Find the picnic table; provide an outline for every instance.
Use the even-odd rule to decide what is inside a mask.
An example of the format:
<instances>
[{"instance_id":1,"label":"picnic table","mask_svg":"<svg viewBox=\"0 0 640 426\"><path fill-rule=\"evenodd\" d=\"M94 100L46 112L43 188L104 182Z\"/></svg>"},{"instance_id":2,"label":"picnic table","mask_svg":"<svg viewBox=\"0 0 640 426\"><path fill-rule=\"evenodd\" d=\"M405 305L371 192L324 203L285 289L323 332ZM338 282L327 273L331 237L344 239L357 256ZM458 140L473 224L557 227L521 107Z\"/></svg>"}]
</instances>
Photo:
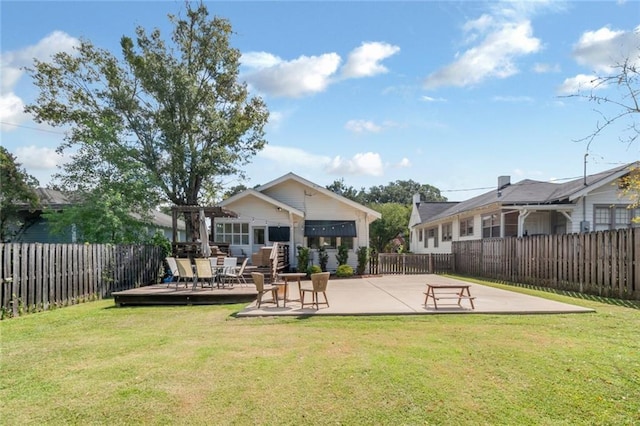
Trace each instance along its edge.
<instances>
[{"instance_id":1,"label":"picnic table","mask_svg":"<svg viewBox=\"0 0 640 426\"><path fill-rule=\"evenodd\" d=\"M438 309L437 301L445 299L457 299L457 305L462 307L461 302L464 299L469 300L472 309L475 309L473 300L476 298L471 296L468 284L431 284L427 283L427 288L424 294L426 295L424 304L427 309L430 297L433 301L433 303L436 310Z\"/></svg>"}]
</instances>

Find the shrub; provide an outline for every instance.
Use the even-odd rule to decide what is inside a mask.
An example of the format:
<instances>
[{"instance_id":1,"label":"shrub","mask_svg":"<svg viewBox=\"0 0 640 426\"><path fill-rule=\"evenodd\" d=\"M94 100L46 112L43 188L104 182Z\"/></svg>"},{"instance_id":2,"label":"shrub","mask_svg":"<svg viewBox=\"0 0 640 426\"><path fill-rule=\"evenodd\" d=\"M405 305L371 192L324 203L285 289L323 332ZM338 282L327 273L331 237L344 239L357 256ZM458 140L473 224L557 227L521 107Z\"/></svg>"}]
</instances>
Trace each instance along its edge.
<instances>
[{"instance_id":1,"label":"shrub","mask_svg":"<svg viewBox=\"0 0 640 426\"><path fill-rule=\"evenodd\" d=\"M343 244L338 247L338 252L336 256L336 259L338 263L338 265L343 265L347 264L348 258L348 246L344 244Z\"/></svg>"},{"instance_id":2,"label":"shrub","mask_svg":"<svg viewBox=\"0 0 640 426\"><path fill-rule=\"evenodd\" d=\"M364 274L366 269L369 256L369 251L368 247L359 247L357 251L357 273L358 275L362 275Z\"/></svg>"},{"instance_id":3,"label":"shrub","mask_svg":"<svg viewBox=\"0 0 640 426\"><path fill-rule=\"evenodd\" d=\"M339 266L338 267L336 271L336 276L339 277L349 277L353 276L354 272L352 267L349 265L344 264Z\"/></svg>"},{"instance_id":4,"label":"shrub","mask_svg":"<svg viewBox=\"0 0 640 426\"><path fill-rule=\"evenodd\" d=\"M298 247L297 262L297 267L298 271L302 272L306 272L308 264L309 264L310 256L310 252L309 248L305 247Z\"/></svg>"},{"instance_id":5,"label":"shrub","mask_svg":"<svg viewBox=\"0 0 640 426\"><path fill-rule=\"evenodd\" d=\"M318 273L323 271L322 270L320 266L316 265L312 265L308 267L307 271L306 271L308 275L310 275L314 273Z\"/></svg>"},{"instance_id":6,"label":"shrub","mask_svg":"<svg viewBox=\"0 0 640 426\"><path fill-rule=\"evenodd\" d=\"M318 250L320 267L322 272L326 271L327 269L327 265L329 256L328 254L325 246L321 246Z\"/></svg>"}]
</instances>

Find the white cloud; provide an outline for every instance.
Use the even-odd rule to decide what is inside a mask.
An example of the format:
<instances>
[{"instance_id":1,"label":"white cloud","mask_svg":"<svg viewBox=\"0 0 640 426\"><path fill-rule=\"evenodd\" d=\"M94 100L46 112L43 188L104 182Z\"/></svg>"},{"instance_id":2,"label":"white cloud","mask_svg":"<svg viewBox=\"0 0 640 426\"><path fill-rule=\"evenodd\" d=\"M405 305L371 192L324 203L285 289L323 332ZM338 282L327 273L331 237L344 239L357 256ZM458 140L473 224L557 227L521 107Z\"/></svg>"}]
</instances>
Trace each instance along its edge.
<instances>
[{"instance_id":1,"label":"white cloud","mask_svg":"<svg viewBox=\"0 0 640 426\"><path fill-rule=\"evenodd\" d=\"M393 166L396 168L410 168L412 165L411 161L407 158L405 157L398 163Z\"/></svg>"},{"instance_id":2,"label":"white cloud","mask_svg":"<svg viewBox=\"0 0 640 426\"><path fill-rule=\"evenodd\" d=\"M422 96L421 99L422 100L426 102L446 102L446 99L442 98L436 98L428 96Z\"/></svg>"},{"instance_id":3,"label":"white cloud","mask_svg":"<svg viewBox=\"0 0 640 426\"><path fill-rule=\"evenodd\" d=\"M32 66L34 58L42 61L49 60L54 53L61 52L72 52L74 47L78 45L79 40L61 31L55 31L44 38L36 44L20 50L7 52L0 55L0 70L3 77L1 87L2 93L12 91L24 72L21 68L25 67Z\"/></svg>"},{"instance_id":4,"label":"white cloud","mask_svg":"<svg viewBox=\"0 0 640 426\"><path fill-rule=\"evenodd\" d=\"M391 56L400 51L400 47L389 44L380 42L363 43L360 47L355 49L350 53L346 63L342 69L342 76L345 78L355 78L371 76L388 72L387 68L379 62Z\"/></svg>"},{"instance_id":5,"label":"white cloud","mask_svg":"<svg viewBox=\"0 0 640 426\"><path fill-rule=\"evenodd\" d=\"M384 167L379 154L370 152L356 154L350 159L346 159L339 156L332 158L328 156L313 154L298 148L279 146L275 146L270 144L257 154L261 159L271 161L276 164L280 165L279 169L290 169L293 167L310 174L314 170L320 173L325 173L340 175L359 175L382 176Z\"/></svg>"},{"instance_id":6,"label":"white cloud","mask_svg":"<svg viewBox=\"0 0 640 426\"><path fill-rule=\"evenodd\" d=\"M246 53L242 53L240 61L243 66L260 69L275 66L282 62L282 59L274 55L267 52L250 52Z\"/></svg>"},{"instance_id":7,"label":"white cloud","mask_svg":"<svg viewBox=\"0 0 640 426\"><path fill-rule=\"evenodd\" d=\"M379 154L371 152L359 153L350 159L344 159L339 156L337 156L331 160L330 164L327 165L326 170L329 173L340 175L358 175L381 176L383 175L383 164Z\"/></svg>"},{"instance_id":8,"label":"white cloud","mask_svg":"<svg viewBox=\"0 0 640 426\"><path fill-rule=\"evenodd\" d=\"M18 127L11 125L14 124L19 124L28 120L28 115L24 111L24 104L21 98L20 98L13 93L9 93L0 95L0 122L0 131L9 131L14 130ZM12 124L5 124L6 123L13 123Z\"/></svg>"},{"instance_id":9,"label":"white cloud","mask_svg":"<svg viewBox=\"0 0 640 426\"><path fill-rule=\"evenodd\" d=\"M23 112L24 102L14 91L16 86L24 74L23 68L32 66L34 58L43 61L49 60L54 53L61 52L73 52L73 47L78 45L78 40L61 31L55 31L35 44L20 50L4 52L0 56L0 74L2 78L0 82L0 117L1 121L18 125L28 120L29 116ZM15 130L16 126L1 124L0 130L5 131Z\"/></svg>"},{"instance_id":10,"label":"white cloud","mask_svg":"<svg viewBox=\"0 0 640 426\"><path fill-rule=\"evenodd\" d=\"M598 80L598 76L614 75L618 72L615 67L623 64L626 60L630 61L628 65L640 66L640 57L637 52L640 41L640 25L631 31L613 30L607 27L603 27L597 30L584 32L574 46L572 54L576 62L598 75L590 75L580 74L566 79L557 90L560 95L575 94L583 90L605 89L607 86L602 80Z\"/></svg>"},{"instance_id":11,"label":"white cloud","mask_svg":"<svg viewBox=\"0 0 640 426\"><path fill-rule=\"evenodd\" d=\"M284 61L277 57L263 52L251 52L243 55L243 64L257 70L248 72L245 76L246 81L260 91L275 97L299 97L324 91L330 82L330 78L337 70L341 60L337 53L330 53L317 56L303 56L291 61Z\"/></svg>"},{"instance_id":12,"label":"white cloud","mask_svg":"<svg viewBox=\"0 0 640 426\"><path fill-rule=\"evenodd\" d=\"M535 65L534 63L533 71L540 74L547 73L556 72L560 72L560 65L558 64L554 64L536 63Z\"/></svg>"},{"instance_id":13,"label":"white cloud","mask_svg":"<svg viewBox=\"0 0 640 426\"><path fill-rule=\"evenodd\" d=\"M529 103L534 102L534 99L530 97L526 96L494 96L492 99L497 102L519 103Z\"/></svg>"},{"instance_id":14,"label":"white cloud","mask_svg":"<svg viewBox=\"0 0 640 426\"><path fill-rule=\"evenodd\" d=\"M564 95L576 94L584 90L589 90L602 89L607 86L603 84L597 85L598 83L597 77L595 75L591 75L579 74L577 76L565 79L564 81L557 90L557 94Z\"/></svg>"},{"instance_id":15,"label":"white cloud","mask_svg":"<svg viewBox=\"0 0 640 426\"><path fill-rule=\"evenodd\" d=\"M541 41L532 35L533 31L530 21L495 23L485 18L481 25L476 22L469 27L475 30L491 28L493 30L484 36L480 43L462 53L456 61L436 71L428 76L423 84L426 89L433 89L444 86L454 86L463 87L478 84L489 78L506 78L517 73L518 69L515 62L518 57L538 52L541 48Z\"/></svg>"},{"instance_id":16,"label":"white cloud","mask_svg":"<svg viewBox=\"0 0 640 426\"><path fill-rule=\"evenodd\" d=\"M65 157L57 153L54 149L46 147L40 147L33 145L30 146L22 147L16 149L16 156L19 162L27 169L40 170L54 169L59 165L66 163Z\"/></svg>"},{"instance_id":17,"label":"white cloud","mask_svg":"<svg viewBox=\"0 0 640 426\"><path fill-rule=\"evenodd\" d=\"M382 126L378 125L371 121L365 120L349 120L345 125L345 129L346 129L355 133L359 133L370 132L376 133L382 131Z\"/></svg>"},{"instance_id":18,"label":"white cloud","mask_svg":"<svg viewBox=\"0 0 640 426\"><path fill-rule=\"evenodd\" d=\"M612 73L615 65L621 64L628 58L640 64L637 53L638 46L640 46L640 27L636 28L635 31L630 31L612 30L606 27L593 31L588 31L583 33L573 50L573 55L577 63L586 67L598 73Z\"/></svg>"},{"instance_id":19,"label":"white cloud","mask_svg":"<svg viewBox=\"0 0 640 426\"><path fill-rule=\"evenodd\" d=\"M262 151L258 152L257 156L269 160L285 165L289 167L293 164L299 167L314 169L327 164L331 161L331 157L312 154L298 148L279 146L267 144Z\"/></svg>"}]
</instances>

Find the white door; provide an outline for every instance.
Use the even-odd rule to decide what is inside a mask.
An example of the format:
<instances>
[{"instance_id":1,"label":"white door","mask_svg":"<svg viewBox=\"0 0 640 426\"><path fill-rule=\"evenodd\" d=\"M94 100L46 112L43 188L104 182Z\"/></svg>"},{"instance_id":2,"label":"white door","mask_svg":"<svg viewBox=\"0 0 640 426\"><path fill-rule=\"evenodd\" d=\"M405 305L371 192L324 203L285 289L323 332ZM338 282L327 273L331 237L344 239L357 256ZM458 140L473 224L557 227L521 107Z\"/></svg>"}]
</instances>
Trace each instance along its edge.
<instances>
[{"instance_id":1,"label":"white door","mask_svg":"<svg viewBox=\"0 0 640 426\"><path fill-rule=\"evenodd\" d=\"M265 235L266 229L263 225L262 227L253 227L252 242L252 253L256 253L260 251L261 248L265 246Z\"/></svg>"}]
</instances>

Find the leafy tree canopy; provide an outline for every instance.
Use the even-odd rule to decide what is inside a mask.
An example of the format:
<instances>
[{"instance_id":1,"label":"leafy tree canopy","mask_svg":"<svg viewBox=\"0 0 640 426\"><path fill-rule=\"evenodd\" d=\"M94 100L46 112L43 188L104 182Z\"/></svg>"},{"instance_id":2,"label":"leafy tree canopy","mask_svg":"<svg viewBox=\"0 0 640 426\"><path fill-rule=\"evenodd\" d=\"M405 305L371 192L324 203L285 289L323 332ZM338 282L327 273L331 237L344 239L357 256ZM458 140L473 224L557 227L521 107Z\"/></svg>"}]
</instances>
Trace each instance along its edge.
<instances>
[{"instance_id":1,"label":"leafy tree canopy","mask_svg":"<svg viewBox=\"0 0 640 426\"><path fill-rule=\"evenodd\" d=\"M261 97L249 97L246 84L238 82L240 52L229 44L233 29L228 20L218 17L209 18L208 10L203 4L193 7L187 2L186 18L168 15L174 26L170 40L165 40L157 28L149 32L138 26L135 39L125 36L121 38L121 57L97 47L84 39L73 54L61 53L54 55L51 62L35 61L34 67L28 70L39 90L38 99L24 109L39 121L55 126L69 126L64 142L59 148L60 152L70 150L74 159L65 165L57 178L62 189L83 194L83 199L100 199L100 194L112 194L109 202L121 202L123 208L140 214L163 201L179 205L199 205L214 199L222 176L243 175L242 168L266 143L263 129L269 114Z\"/></svg>"},{"instance_id":2,"label":"leafy tree canopy","mask_svg":"<svg viewBox=\"0 0 640 426\"><path fill-rule=\"evenodd\" d=\"M373 222L370 227L370 246L379 252L391 251L392 240L401 235L407 236L413 198L416 193L420 193L422 201L447 201L446 197L442 196L439 189L430 185L420 184L412 180L405 181L397 180L386 185L372 186L368 191L363 188L357 190L351 186L346 186L344 179L340 179L327 186L327 189L354 201L366 205L382 214L382 218Z\"/></svg>"},{"instance_id":3,"label":"leafy tree canopy","mask_svg":"<svg viewBox=\"0 0 640 426\"><path fill-rule=\"evenodd\" d=\"M372 204L371 207L382 214L382 218L375 221L370 225L370 246L378 252L383 252L390 251L390 244L395 238L401 235L405 237L408 235L408 225L411 212L411 208L406 205L398 203L383 203L381 204Z\"/></svg>"},{"instance_id":4,"label":"leafy tree canopy","mask_svg":"<svg viewBox=\"0 0 640 426\"><path fill-rule=\"evenodd\" d=\"M35 178L27 173L16 160L15 156L9 152L6 148L0 146L0 241L4 242L10 238L16 230L20 227L21 223L17 213L21 205L26 205L35 208L39 202L38 197L35 191L39 183Z\"/></svg>"}]
</instances>

